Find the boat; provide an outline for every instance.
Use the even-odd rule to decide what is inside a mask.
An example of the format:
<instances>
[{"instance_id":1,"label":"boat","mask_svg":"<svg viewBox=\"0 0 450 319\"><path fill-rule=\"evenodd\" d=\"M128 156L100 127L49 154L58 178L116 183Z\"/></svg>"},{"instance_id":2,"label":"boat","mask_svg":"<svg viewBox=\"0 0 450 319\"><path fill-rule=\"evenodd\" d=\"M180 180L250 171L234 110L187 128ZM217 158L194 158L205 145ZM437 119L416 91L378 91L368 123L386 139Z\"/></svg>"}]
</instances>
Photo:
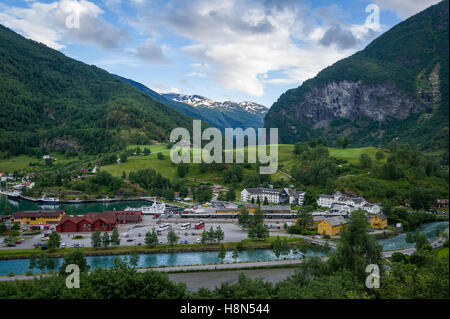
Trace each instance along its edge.
<instances>
[{"instance_id":1,"label":"boat","mask_svg":"<svg viewBox=\"0 0 450 319\"><path fill-rule=\"evenodd\" d=\"M59 201L60 201L58 197L46 197L45 194L40 198L38 198L38 202L47 203L59 203Z\"/></svg>"},{"instance_id":2,"label":"boat","mask_svg":"<svg viewBox=\"0 0 450 319\"><path fill-rule=\"evenodd\" d=\"M100 201L105 202L109 202L114 200L112 199L107 196L104 198L100 199Z\"/></svg>"},{"instance_id":3,"label":"boat","mask_svg":"<svg viewBox=\"0 0 450 319\"><path fill-rule=\"evenodd\" d=\"M166 210L166 205L164 202L158 203L154 199L152 206L143 206L139 208L133 208L129 207L125 208L125 211L141 211L143 215L157 215L164 214Z\"/></svg>"}]
</instances>

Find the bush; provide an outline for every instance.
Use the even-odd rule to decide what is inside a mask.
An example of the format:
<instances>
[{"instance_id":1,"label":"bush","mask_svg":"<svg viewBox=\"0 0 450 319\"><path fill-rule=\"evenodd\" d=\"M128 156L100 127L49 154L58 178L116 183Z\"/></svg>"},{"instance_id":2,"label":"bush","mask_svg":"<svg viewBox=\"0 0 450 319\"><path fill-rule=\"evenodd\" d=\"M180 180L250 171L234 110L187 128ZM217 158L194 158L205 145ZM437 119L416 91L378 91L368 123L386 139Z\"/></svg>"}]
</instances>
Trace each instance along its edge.
<instances>
[{"instance_id":1,"label":"bush","mask_svg":"<svg viewBox=\"0 0 450 319\"><path fill-rule=\"evenodd\" d=\"M74 239L81 239L85 238L81 235L77 235L72 238Z\"/></svg>"},{"instance_id":2,"label":"bush","mask_svg":"<svg viewBox=\"0 0 450 319\"><path fill-rule=\"evenodd\" d=\"M8 277L14 277L15 275L15 273L11 271L11 272L8 273Z\"/></svg>"}]
</instances>

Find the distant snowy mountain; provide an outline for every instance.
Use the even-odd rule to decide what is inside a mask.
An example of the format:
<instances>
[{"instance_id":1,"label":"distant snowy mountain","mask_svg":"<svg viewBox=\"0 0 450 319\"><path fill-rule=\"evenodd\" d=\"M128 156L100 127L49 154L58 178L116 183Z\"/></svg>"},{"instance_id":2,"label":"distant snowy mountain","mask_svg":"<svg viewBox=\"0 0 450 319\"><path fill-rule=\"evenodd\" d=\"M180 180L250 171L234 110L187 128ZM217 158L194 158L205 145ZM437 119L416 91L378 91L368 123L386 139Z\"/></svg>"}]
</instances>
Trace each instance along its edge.
<instances>
[{"instance_id":1,"label":"distant snowy mountain","mask_svg":"<svg viewBox=\"0 0 450 319\"><path fill-rule=\"evenodd\" d=\"M246 101L237 103L232 101L218 102L202 96L198 95L187 95L171 93L166 94L162 94L165 98L173 100L179 102L188 104L195 107L201 107L215 109L224 110L237 109L241 109L252 114L263 115L269 110L265 106L252 102Z\"/></svg>"}]
</instances>

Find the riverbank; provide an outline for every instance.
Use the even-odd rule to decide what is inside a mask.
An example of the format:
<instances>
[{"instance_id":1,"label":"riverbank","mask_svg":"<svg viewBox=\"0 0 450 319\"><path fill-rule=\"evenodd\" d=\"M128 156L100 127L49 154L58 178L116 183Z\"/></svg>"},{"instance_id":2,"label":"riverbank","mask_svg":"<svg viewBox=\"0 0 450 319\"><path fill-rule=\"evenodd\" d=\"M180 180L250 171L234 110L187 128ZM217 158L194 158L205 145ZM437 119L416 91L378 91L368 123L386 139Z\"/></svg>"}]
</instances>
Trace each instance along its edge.
<instances>
[{"instance_id":1,"label":"riverbank","mask_svg":"<svg viewBox=\"0 0 450 319\"><path fill-rule=\"evenodd\" d=\"M190 252L218 251L221 244L208 244L196 243L194 244L158 245L153 247L139 246L126 246L102 248L83 247L79 248L59 248L52 252L46 250L42 250L38 248L32 249L0 249L0 260L17 259L24 259L28 258L33 254L38 254L47 253L51 257L57 258L64 257L71 252L75 250L81 250L85 256L105 256L129 254L137 253L142 254L167 253ZM240 242L233 242L223 243L226 250L232 250L236 247L243 249L270 249L276 237L270 237L264 240L258 240L246 239ZM295 238L286 237L289 245L294 246L304 242L304 240L300 238ZM243 243L241 247L237 246L241 243Z\"/></svg>"}]
</instances>

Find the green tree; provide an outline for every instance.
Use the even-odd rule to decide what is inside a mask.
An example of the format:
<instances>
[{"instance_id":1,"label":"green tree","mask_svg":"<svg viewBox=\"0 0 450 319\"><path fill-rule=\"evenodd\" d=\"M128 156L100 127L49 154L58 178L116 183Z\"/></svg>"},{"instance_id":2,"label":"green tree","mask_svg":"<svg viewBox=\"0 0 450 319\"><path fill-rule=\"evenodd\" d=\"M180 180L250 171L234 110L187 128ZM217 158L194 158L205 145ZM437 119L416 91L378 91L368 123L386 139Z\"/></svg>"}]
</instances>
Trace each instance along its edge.
<instances>
[{"instance_id":1,"label":"green tree","mask_svg":"<svg viewBox=\"0 0 450 319\"><path fill-rule=\"evenodd\" d=\"M152 228L152 231L145 234L145 243L148 247L152 247L158 244L158 240L157 233L155 229L156 228Z\"/></svg>"},{"instance_id":2,"label":"green tree","mask_svg":"<svg viewBox=\"0 0 450 319\"><path fill-rule=\"evenodd\" d=\"M374 237L368 235L369 225L364 211L360 210L352 212L351 221L348 225L348 228L343 231L339 242L338 243L336 253L330 257L330 262L335 269L348 270L355 274L361 280L366 277L365 269L368 264L377 264L382 270L381 247L376 241Z\"/></svg>"},{"instance_id":3,"label":"green tree","mask_svg":"<svg viewBox=\"0 0 450 319\"><path fill-rule=\"evenodd\" d=\"M381 161L385 157L383 152L381 151L377 151L375 155L376 156L376 160L379 161Z\"/></svg>"},{"instance_id":4,"label":"green tree","mask_svg":"<svg viewBox=\"0 0 450 319\"><path fill-rule=\"evenodd\" d=\"M5 222L1 222L3 223L0 223L0 235L7 230L7 228Z\"/></svg>"},{"instance_id":5,"label":"green tree","mask_svg":"<svg viewBox=\"0 0 450 319\"><path fill-rule=\"evenodd\" d=\"M223 259L224 260L226 256L226 252L225 248L223 244L220 244L220 246L218 254L218 258L220 259L221 263L223 263Z\"/></svg>"},{"instance_id":6,"label":"green tree","mask_svg":"<svg viewBox=\"0 0 450 319\"><path fill-rule=\"evenodd\" d=\"M235 246L233 250L232 257L234 260L234 262L236 262L239 255L239 252L237 247Z\"/></svg>"},{"instance_id":7,"label":"green tree","mask_svg":"<svg viewBox=\"0 0 450 319\"><path fill-rule=\"evenodd\" d=\"M247 228L250 226L250 221L251 217L248 210L243 205L240 209L240 211L238 217L238 224L242 227L246 229Z\"/></svg>"},{"instance_id":8,"label":"green tree","mask_svg":"<svg viewBox=\"0 0 450 319\"><path fill-rule=\"evenodd\" d=\"M127 162L128 157L126 153L122 153L120 157L120 163L124 163Z\"/></svg>"},{"instance_id":9,"label":"green tree","mask_svg":"<svg viewBox=\"0 0 450 319\"><path fill-rule=\"evenodd\" d=\"M92 247L96 248L101 247L102 243L101 233L99 229L97 229L92 233L91 238L91 243Z\"/></svg>"},{"instance_id":10,"label":"green tree","mask_svg":"<svg viewBox=\"0 0 450 319\"><path fill-rule=\"evenodd\" d=\"M168 232L167 238L169 245L173 245L177 243L179 239L178 235L175 232L171 227Z\"/></svg>"},{"instance_id":11,"label":"green tree","mask_svg":"<svg viewBox=\"0 0 450 319\"><path fill-rule=\"evenodd\" d=\"M111 235L111 236L110 240L112 245L116 247L120 245L120 237L119 232L117 227L115 227Z\"/></svg>"},{"instance_id":12,"label":"green tree","mask_svg":"<svg viewBox=\"0 0 450 319\"><path fill-rule=\"evenodd\" d=\"M73 264L77 265L79 268L80 272L84 272L88 271L90 267L87 263L87 261L84 255L81 250L77 249L77 250L71 252L67 254L64 258L64 260L59 270L59 274L62 276L66 276L67 275L66 270L67 266Z\"/></svg>"},{"instance_id":13,"label":"green tree","mask_svg":"<svg viewBox=\"0 0 450 319\"><path fill-rule=\"evenodd\" d=\"M48 248L51 250L53 250L59 247L61 242L61 236L56 231L52 231L49 236L48 244Z\"/></svg>"},{"instance_id":14,"label":"green tree","mask_svg":"<svg viewBox=\"0 0 450 319\"><path fill-rule=\"evenodd\" d=\"M109 245L111 241L110 240L110 239L109 235L107 231L106 230L103 234L102 238L101 239L102 244L104 248L107 248Z\"/></svg>"},{"instance_id":15,"label":"green tree","mask_svg":"<svg viewBox=\"0 0 450 319\"><path fill-rule=\"evenodd\" d=\"M6 205L5 204L4 211L4 215L9 216L11 214L11 210L10 206Z\"/></svg>"},{"instance_id":16,"label":"green tree","mask_svg":"<svg viewBox=\"0 0 450 319\"><path fill-rule=\"evenodd\" d=\"M360 156L359 161L362 168L370 168L372 165L372 161L369 155L362 153Z\"/></svg>"},{"instance_id":17,"label":"green tree","mask_svg":"<svg viewBox=\"0 0 450 319\"><path fill-rule=\"evenodd\" d=\"M216 231L215 229L214 236L215 240L219 243L224 239L224 233L220 226L217 226Z\"/></svg>"},{"instance_id":18,"label":"green tree","mask_svg":"<svg viewBox=\"0 0 450 319\"><path fill-rule=\"evenodd\" d=\"M254 224L249 228L248 233L248 237L254 239L263 239L269 237L269 231L266 225L259 223L258 224Z\"/></svg>"}]
</instances>

